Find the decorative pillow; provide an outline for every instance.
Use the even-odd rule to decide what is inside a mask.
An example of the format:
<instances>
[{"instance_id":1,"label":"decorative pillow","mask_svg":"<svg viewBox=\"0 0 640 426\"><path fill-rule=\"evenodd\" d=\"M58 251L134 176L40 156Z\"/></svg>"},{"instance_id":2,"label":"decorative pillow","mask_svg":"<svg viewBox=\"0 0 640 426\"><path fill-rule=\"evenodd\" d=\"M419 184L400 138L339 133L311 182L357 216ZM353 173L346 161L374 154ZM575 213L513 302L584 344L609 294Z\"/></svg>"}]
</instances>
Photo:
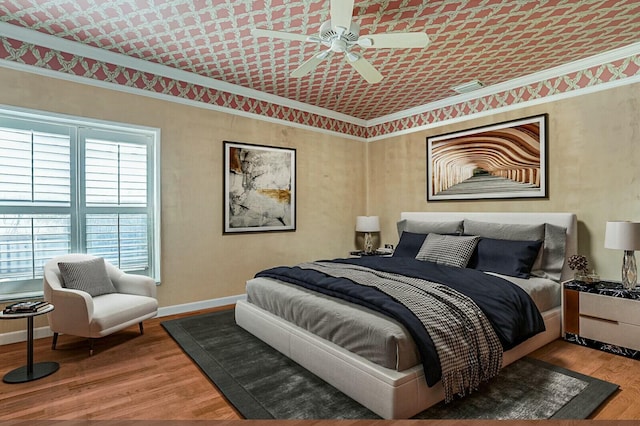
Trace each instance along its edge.
<instances>
[{"instance_id":1,"label":"decorative pillow","mask_svg":"<svg viewBox=\"0 0 640 426\"><path fill-rule=\"evenodd\" d=\"M392 257L408 257L415 258L423 244L425 239L427 235L425 234L414 233L405 231L401 233L400 239L394 252Z\"/></svg>"},{"instance_id":2,"label":"decorative pillow","mask_svg":"<svg viewBox=\"0 0 640 426\"><path fill-rule=\"evenodd\" d=\"M472 256L467 266L469 268L476 269L487 272L492 272L522 278L529 278L532 267L542 245L542 241L527 241L509 240L486 238L481 238L478 242L476 250Z\"/></svg>"},{"instance_id":3,"label":"decorative pillow","mask_svg":"<svg viewBox=\"0 0 640 426\"><path fill-rule=\"evenodd\" d=\"M417 260L428 261L441 264L463 268L467 265L478 243L479 237L475 236L453 236L430 233L426 238L416 257Z\"/></svg>"},{"instance_id":4,"label":"decorative pillow","mask_svg":"<svg viewBox=\"0 0 640 426\"><path fill-rule=\"evenodd\" d=\"M559 226L545 223L545 232L543 248L543 254L537 259L532 268L531 275L539 277L551 279L560 282L562 271L565 261L566 239L566 228Z\"/></svg>"},{"instance_id":5,"label":"decorative pillow","mask_svg":"<svg viewBox=\"0 0 640 426\"><path fill-rule=\"evenodd\" d=\"M400 238L403 232L410 232L420 234L427 234L431 233L442 234L461 234L463 221L437 222L427 222L403 219L397 223L398 235Z\"/></svg>"},{"instance_id":6,"label":"decorative pillow","mask_svg":"<svg viewBox=\"0 0 640 426\"><path fill-rule=\"evenodd\" d=\"M71 262L59 262L58 264L63 280L63 287L84 291L88 293L93 297L110 293L115 293L116 290L107 273L105 264L103 258L95 258L87 261Z\"/></svg>"},{"instance_id":7,"label":"decorative pillow","mask_svg":"<svg viewBox=\"0 0 640 426\"><path fill-rule=\"evenodd\" d=\"M560 281L565 258L566 234L566 228L554 225L544 223L531 225L525 224L506 224L476 221L464 219L464 233L489 238L511 240L544 240L543 245L531 269L531 275L551 279L556 281Z\"/></svg>"}]
</instances>

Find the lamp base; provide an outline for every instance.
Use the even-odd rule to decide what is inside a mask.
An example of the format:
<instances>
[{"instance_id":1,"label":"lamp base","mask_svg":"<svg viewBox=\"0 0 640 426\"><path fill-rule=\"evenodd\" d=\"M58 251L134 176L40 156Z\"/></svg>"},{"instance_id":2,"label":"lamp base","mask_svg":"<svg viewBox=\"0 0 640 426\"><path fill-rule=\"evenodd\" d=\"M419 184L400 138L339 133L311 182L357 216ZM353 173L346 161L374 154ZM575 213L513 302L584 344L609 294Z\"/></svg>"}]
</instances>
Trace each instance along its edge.
<instances>
[{"instance_id":1,"label":"lamp base","mask_svg":"<svg viewBox=\"0 0 640 426\"><path fill-rule=\"evenodd\" d=\"M366 232L364 235L364 252L368 254L369 254L373 252L373 241L372 236L370 232Z\"/></svg>"},{"instance_id":2,"label":"lamp base","mask_svg":"<svg viewBox=\"0 0 640 426\"><path fill-rule=\"evenodd\" d=\"M636 287L637 283L637 272L636 261L634 251L630 250L625 250L624 253L622 269L622 282L623 288L628 289L632 289Z\"/></svg>"}]
</instances>

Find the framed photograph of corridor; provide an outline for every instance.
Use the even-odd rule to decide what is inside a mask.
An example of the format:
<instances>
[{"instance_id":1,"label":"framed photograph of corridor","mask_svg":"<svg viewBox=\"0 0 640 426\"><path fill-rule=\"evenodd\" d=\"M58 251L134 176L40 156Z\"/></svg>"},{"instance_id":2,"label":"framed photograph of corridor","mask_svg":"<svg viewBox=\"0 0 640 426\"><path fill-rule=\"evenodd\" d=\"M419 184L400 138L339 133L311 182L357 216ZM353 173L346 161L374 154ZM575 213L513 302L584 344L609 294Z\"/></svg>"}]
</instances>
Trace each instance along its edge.
<instances>
[{"instance_id":1,"label":"framed photograph of corridor","mask_svg":"<svg viewBox=\"0 0 640 426\"><path fill-rule=\"evenodd\" d=\"M539 115L427 138L427 201L523 198L547 198L547 158L546 151L548 120L547 114Z\"/></svg>"}]
</instances>

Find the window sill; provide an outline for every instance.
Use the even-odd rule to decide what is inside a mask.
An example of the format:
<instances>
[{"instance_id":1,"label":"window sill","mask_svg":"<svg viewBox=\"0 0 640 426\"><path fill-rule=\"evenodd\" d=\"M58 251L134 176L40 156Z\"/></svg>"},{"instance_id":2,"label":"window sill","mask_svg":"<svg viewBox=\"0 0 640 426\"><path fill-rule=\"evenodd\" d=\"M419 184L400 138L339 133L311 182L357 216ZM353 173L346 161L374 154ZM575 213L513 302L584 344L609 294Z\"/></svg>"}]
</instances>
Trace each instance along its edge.
<instances>
[{"instance_id":1,"label":"window sill","mask_svg":"<svg viewBox=\"0 0 640 426\"><path fill-rule=\"evenodd\" d=\"M0 294L0 303L11 303L17 301L29 300L34 299L43 299L43 291L34 291L32 292L17 293L7 294Z\"/></svg>"}]
</instances>

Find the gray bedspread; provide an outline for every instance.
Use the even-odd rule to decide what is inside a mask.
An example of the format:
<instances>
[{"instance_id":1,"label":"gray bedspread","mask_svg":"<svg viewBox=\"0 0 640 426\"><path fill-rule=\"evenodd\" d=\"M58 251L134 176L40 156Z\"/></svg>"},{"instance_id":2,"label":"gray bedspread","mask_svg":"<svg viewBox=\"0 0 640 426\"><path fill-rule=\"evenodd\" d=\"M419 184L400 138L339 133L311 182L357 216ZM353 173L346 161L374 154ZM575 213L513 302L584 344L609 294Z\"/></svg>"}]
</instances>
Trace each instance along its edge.
<instances>
[{"instance_id":1,"label":"gray bedspread","mask_svg":"<svg viewBox=\"0 0 640 426\"><path fill-rule=\"evenodd\" d=\"M247 298L249 302L333 343L384 367L400 371L410 368L420 363L420 356L411 335L398 323L381 314L362 307L285 283L278 283L271 279L255 278L247 282Z\"/></svg>"},{"instance_id":2,"label":"gray bedspread","mask_svg":"<svg viewBox=\"0 0 640 426\"><path fill-rule=\"evenodd\" d=\"M419 353L411 336L402 325L383 315L363 307L292 285L265 278L255 278L248 281L246 286L247 298L249 302L310 332L386 368L402 371L417 365L421 362ZM528 280L509 277L507 278L521 287L530 295L541 313L560 305L560 285L548 279L534 278Z\"/></svg>"}]
</instances>

